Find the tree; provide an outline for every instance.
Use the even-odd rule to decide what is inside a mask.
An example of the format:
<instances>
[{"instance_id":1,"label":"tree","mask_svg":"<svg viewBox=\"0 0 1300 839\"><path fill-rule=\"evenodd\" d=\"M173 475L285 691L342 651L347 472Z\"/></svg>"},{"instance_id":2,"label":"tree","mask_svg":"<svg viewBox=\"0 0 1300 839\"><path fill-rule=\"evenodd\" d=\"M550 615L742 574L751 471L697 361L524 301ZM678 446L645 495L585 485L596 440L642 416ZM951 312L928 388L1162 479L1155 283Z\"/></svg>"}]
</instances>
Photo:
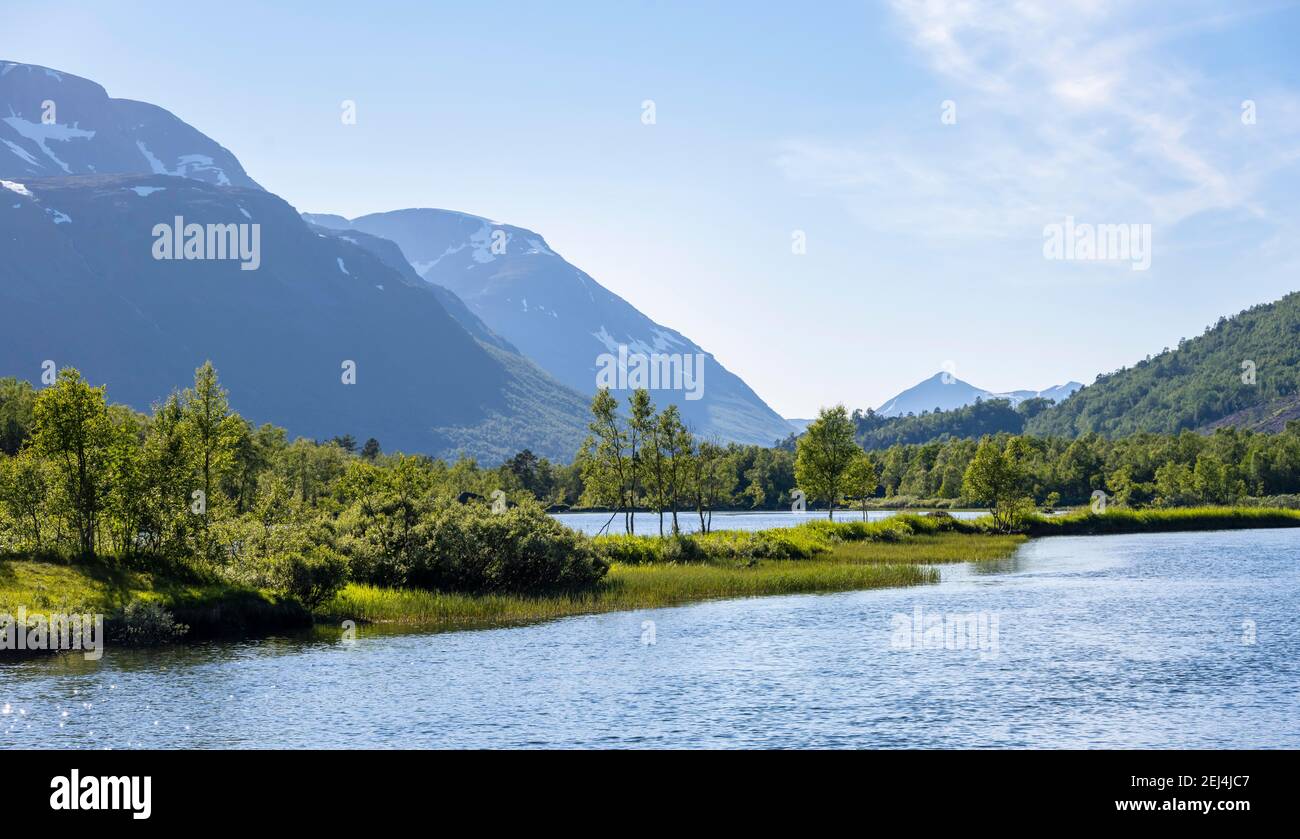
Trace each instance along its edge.
<instances>
[{"instance_id":1,"label":"tree","mask_svg":"<svg viewBox=\"0 0 1300 839\"><path fill-rule=\"evenodd\" d=\"M649 397L649 391L644 388L638 388L629 398L629 417L627 434L629 455L628 489L632 511L628 519L628 533L635 533L635 514L640 484L645 471L644 448L654 436L655 408ZM660 508L660 529L662 534L662 508Z\"/></svg>"},{"instance_id":2,"label":"tree","mask_svg":"<svg viewBox=\"0 0 1300 839\"><path fill-rule=\"evenodd\" d=\"M996 527L1008 532L1032 506L1032 500L1024 490L1025 476L1018 463L1014 452L1000 447L993 438L985 438L981 442L965 472L963 480L963 495L970 500L988 504Z\"/></svg>"},{"instance_id":3,"label":"tree","mask_svg":"<svg viewBox=\"0 0 1300 839\"><path fill-rule=\"evenodd\" d=\"M32 421L32 412L37 392L30 383L13 378L0 378L0 453L14 455L18 453L30 432Z\"/></svg>"},{"instance_id":4,"label":"tree","mask_svg":"<svg viewBox=\"0 0 1300 839\"><path fill-rule=\"evenodd\" d=\"M663 456L664 498L671 513L673 534L679 534L678 511L686 493L691 468L690 463L694 446L693 437L682 421L677 406L670 403L659 416L656 426L656 438Z\"/></svg>"},{"instance_id":5,"label":"tree","mask_svg":"<svg viewBox=\"0 0 1300 839\"><path fill-rule=\"evenodd\" d=\"M38 394L33 407L32 446L38 455L49 459L53 465L63 500L76 531L79 550L85 556L95 556L100 511L106 489L106 462L112 436L103 387L95 388L86 383L76 369L66 368L59 373L55 383Z\"/></svg>"},{"instance_id":6,"label":"tree","mask_svg":"<svg viewBox=\"0 0 1300 839\"><path fill-rule=\"evenodd\" d=\"M28 532L24 534L32 549L39 552L43 549L43 522L48 513L46 504L49 490L45 463L28 447L13 457L0 455L0 505L19 526Z\"/></svg>"},{"instance_id":7,"label":"tree","mask_svg":"<svg viewBox=\"0 0 1300 839\"><path fill-rule=\"evenodd\" d=\"M617 409L617 402L606 387L596 393L591 406L592 419L588 426L590 434L585 441L579 456L584 484L584 494L590 504L609 506L624 514L626 532L631 533L633 525L628 510L628 491L631 467L627 453L627 433L621 425Z\"/></svg>"},{"instance_id":8,"label":"tree","mask_svg":"<svg viewBox=\"0 0 1300 839\"><path fill-rule=\"evenodd\" d=\"M843 488L846 471L860 450L854 441L854 427L844 406L839 405L832 408L822 409L817 419L809 425L797 444L795 471L799 487L812 498L825 500L828 505L828 518L833 519L835 503Z\"/></svg>"},{"instance_id":9,"label":"tree","mask_svg":"<svg viewBox=\"0 0 1300 839\"><path fill-rule=\"evenodd\" d=\"M712 442L702 441L696 448L691 461L690 485L700 523L701 532L710 533L712 512L719 502L730 495L735 486L736 478L733 466L727 456L727 450Z\"/></svg>"},{"instance_id":10,"label":"tree","mask_svg":"<svg viewBox=\"0 0 1300 839\"><path fill-rule=\"evenodd\" d=\"M846 473L845 482L847 492L860 497L863 521L867 521L867 515L869 499L874 497L879 481L879 468L870 454L864 451L858 453L853 459Z\"/></svg>"},{"instance_id":11,"label":"tree","mask_svg":"<svg viewBox=\"0 0 1300 839\"><path fill-rule=\"evenodd\" d=\"M227 392L221 388L213 364L209 361L195 371L194 387L185 391L182 401L185 431L196 451L200 474L201 489L208 504L215 502L213 490L218 479L232 463L239 436L241 420L230 412Z\"/></svg>"},{"instance_id":12,"label":"tree","mask_svg":"<svg viewBox=\"0 0 1300 839\"><path fill-rule=\"evenodd\" d=\"M190 511L191 495L194 485L196 451L187 438L180 395L174 392L162 404L156 407L141 452L141 473L148 490L144 503L144 523L140 530L147 534L144 547L156 553L175 555L186 549L193 524Z\"/></svg>"},{"instance_id":13,"label":"tree","mask_svg":"<svg viewBox=\"0 0 1300 839\"><path fill-rule=\"evenodd\" d=\"M361 450L361 457L366 460L373 461L378 458L381 453L381 448L379 442L372 437L367 439Z\"/></svg>"}]
</instances>

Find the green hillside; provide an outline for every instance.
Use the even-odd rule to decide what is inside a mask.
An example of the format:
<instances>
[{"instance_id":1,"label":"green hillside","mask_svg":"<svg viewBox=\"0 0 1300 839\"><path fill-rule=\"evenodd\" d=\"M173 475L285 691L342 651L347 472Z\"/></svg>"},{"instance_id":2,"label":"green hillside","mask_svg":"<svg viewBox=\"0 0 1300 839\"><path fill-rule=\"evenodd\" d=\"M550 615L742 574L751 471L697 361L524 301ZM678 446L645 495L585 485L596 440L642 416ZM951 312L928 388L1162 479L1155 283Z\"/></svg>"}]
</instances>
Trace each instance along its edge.
<instances>
[{"instance_id":1,"label":"green hillside","mask_svg":"<svg viewBox=\"0 0 1300 839\"><path fill-rule=\"evenodd\" d=\"M1091 432L1117 436L1141 431L1174 433L1187 429L1206 429L1236 414L1248 426L1262 417L1281 415L1300 393L1300 293L1293 293L1276 302L1256 306L1231 318L1222 318L1199 337L1180 341L1179 346L1139 362L1135 366L1104 375L1059 405L1032 418L1025 432L1037 435L1072 437ZM1253 362L1254 383L1247 382L1248 362Z\"/></svg>"}]
</instances>

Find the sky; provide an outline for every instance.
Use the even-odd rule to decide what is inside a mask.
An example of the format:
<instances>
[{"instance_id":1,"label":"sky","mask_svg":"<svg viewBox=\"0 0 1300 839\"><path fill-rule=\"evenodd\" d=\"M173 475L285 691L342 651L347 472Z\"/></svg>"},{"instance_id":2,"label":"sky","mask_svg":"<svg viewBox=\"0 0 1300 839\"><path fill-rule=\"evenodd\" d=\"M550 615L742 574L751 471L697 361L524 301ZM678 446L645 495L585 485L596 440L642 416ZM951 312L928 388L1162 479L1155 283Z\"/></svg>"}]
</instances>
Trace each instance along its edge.
<instances>
[{"instance_id":1,"label":"sky","mask_svg":"<svg viewBox=\"0 0 1300 839\"><path fill-rule=\"evenodd\" d=\"M303 211L356 215L410 207L457 209L539 231L556 251L654 319L696 340L785 417L811 417L821 406L873 407L941 369L988 390L1039 389L1073 379L1084 383L1200 333L1217 319L1300 288L1300 6L1293 2L1105 2L1101 0L770 3L694 2L223 2L194 16L172 2L5 1L2 59L38 64L95 80L113 96L159 104L233 151L253 178ZM1047 229L1074 223L1149 228L1150 264L1046 257ZM340 119L344 100L355 102L356 124Z\"/></svg>"}]
</instances>

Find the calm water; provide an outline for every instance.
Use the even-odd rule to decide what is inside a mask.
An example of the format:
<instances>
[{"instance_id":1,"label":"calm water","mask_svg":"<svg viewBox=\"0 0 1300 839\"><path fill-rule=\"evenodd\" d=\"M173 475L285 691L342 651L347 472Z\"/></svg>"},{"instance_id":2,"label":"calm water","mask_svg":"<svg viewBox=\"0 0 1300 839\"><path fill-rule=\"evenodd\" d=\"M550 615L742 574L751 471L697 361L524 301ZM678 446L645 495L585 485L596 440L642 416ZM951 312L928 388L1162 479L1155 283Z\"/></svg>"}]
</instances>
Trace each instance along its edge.
<instances>
[{"instance_id":1,"label":"calm water","mask_svg":"<svg viewBox=\"0 0 1300 839\"><path fill-rule=\"evenodd\" d=\"M1040 539L997 566L948 566L939 585L909 589L715 602L671 609L571 618L528 627L444 634L364 635L353 644L276 640L144 652L110 651L98 665L74 657L0 666L0 745L11 747L388 747L517 746L1030 747L1300 747L1300 540L1294 530ZM902 649L892 616L909 621L919 606L924 614L979 613L998 626L997 644L978 649ZM654 621L655 645L642 644L643 621Z\"/></svg>"},{"instance_id":2,"label":"calm water","mask_svg":"<svg viewBox=\"0 0 1300 839\"><path fill-rule=\"evenodd\" d=\"M790 527L811 521L826 520L825 510L797 514L785 511L713 513L711 526L715 531L725 529L751 531L780 527ZM594 536L608 525L608 532L624 533L624 516L606 513L554 513L553 517L570 527ZM658 514L644 512L635 513L635 529L638 534L656 535L659 531ZM694 532L700 529L698 514L691 512L678 514L679 528L684 532ZM861 510L836 510L835 521L862 521ZM896 514L895 510L867 510L868 521L878 521ZM972 519L985 515L986 511L953 511L949 514L957 518ZM671 518L665 515L664 528L666 533L671 531Z\"/></svg>"}]
</instances>

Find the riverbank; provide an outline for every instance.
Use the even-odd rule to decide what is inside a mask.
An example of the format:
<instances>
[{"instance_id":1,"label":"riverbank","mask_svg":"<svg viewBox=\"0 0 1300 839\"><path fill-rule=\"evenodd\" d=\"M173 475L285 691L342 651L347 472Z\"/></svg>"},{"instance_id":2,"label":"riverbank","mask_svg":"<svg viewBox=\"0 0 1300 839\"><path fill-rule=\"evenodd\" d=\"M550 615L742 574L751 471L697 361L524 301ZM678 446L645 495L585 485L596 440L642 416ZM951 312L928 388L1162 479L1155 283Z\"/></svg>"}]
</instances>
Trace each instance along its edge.
<instances>
[{"instance_id":1,"label":"riverbank","mask_svg":"<svg viewBox=\"0 0 1300 839\"><path fill-rule=\"evenodd\" d=\"M692 562L613 563L607 576L593 592L535 597L512 595L479 596L411 590L397 590L350 584L335 599L317 611L321 623L346 620L448 629L525 623L573 615L665 607L713 599L830 592L930 584L938 580L938 573L928 565L957 562L994 560L1009 557L1026 538L1018 535L981 535L948 532L929 535L902 535L895 541L846 541L804 558L768 559L716 556Z\"/></svg>"},{"instance_id":2,"label":"riverbank","mask_svg":"<svg viewBox=\"0 0 1300 839\"><path fill-rule=\"evenodd\" d=\"M926 516L904 513L878 522L811 520L797 526L760 531L725 531L668 539L646 536L609 536L592 540L611 567L597 586L587 591L538 594L468 594L350 584L311 613L296 602L259 591L218 584L188 582L99 564L63 564L25 559L0 559L0 612L105 614L112 635L124 628L123 609L132 602L156 603L189 627L185 639L273 634L346 621L440 630L519 624L581 614L656 608L715 599L842 591L931 584L938 579L934 564L996 560L1010 556L1026 539L1046 536L1299 527L1300 511L1247 508L1199 508L1033 516L1015 533L995 533L991 518L964 520L941 514Z\"/></svg>"},{"instance_id":3,"label":"riverbank","mask_svg":"<svg viewBox=\"0 0 1300 839\"><path fill-rule=\"evenodd\" d=\"M1300 510L1239 507L1203 507L1137 510L1113 509L1103 513L1085 511L1058 516L1037 516L1028 521L1022 529L1028 536L1037 537L1060 535L1095 535L1129 533L1223 530L1267 528L1300 527Z\"/></svg>"},{"instance_id":4,"label":"riverbank","mask_svg":"<svg viewBox=\"0 0 1300 839\"><path fill-rule=\"evenodd\" d=\"M120 636L127 627L124 609L133 602L158 604L188 628L185 639L254 635L311 627L312 615L298 603L260 591L219 584L189 582L154 574L115 568L99 563L68 564L24 559L0 559L0 615L16 615L21 607L28 615L73 614L104 615L108 637Z\"/></svg>"}]
</instances>

